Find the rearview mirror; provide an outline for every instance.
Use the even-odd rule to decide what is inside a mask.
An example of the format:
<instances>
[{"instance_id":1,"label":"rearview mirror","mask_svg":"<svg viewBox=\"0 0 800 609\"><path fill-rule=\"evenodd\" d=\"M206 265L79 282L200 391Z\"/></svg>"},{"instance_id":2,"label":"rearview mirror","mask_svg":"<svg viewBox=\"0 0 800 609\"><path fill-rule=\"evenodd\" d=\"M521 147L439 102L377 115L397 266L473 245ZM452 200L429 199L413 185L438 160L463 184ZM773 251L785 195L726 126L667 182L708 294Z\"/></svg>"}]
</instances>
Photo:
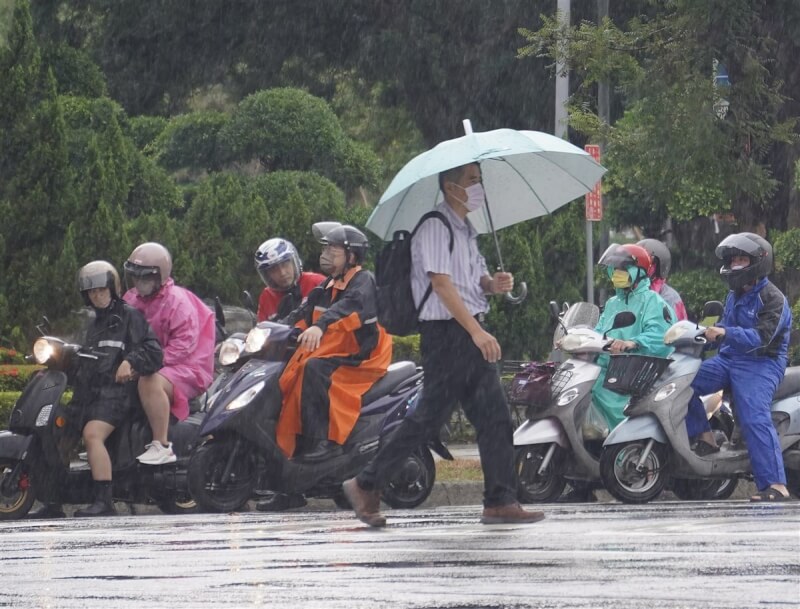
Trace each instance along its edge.
<instances>
[{"instance_id":1,"label":"rearview mirror","mask_svg":"<svg viewBox=\"0 0 800 609\"><path fill-rule=\"evenodd\" d=\"M611 329L617 329L632 326L636 322L636 318L635 314L629 311L623 311L615 315Z\"/></svg>"},{"instance_id":2,"label":"rearview mirror","mask_svg":"<svg viewBox=\"0 0 800 609\"><path fill-rule=\"evenodd\" d=\"M245 307L252 312L256 311L255 303L253 298L249 291L245 290L242 293L242 301Z\"/></svg>"},{"instance_id":3,"label":"rearview mirror","mask_svg":"<svg viewBox=\"0 0 800 609\"><path fill-rule=\"evenodd\" d=\"M549 310L551 317L555 320L557 320L561 311L558 305L555 301L549 301Z\"/></svg>"},{"instance_id":4,"label":"rearview mirror","mask_svg":"<svg viewBox=\"0 0 800 609\"><path fill-rule=\"evenodd\" d=\"M714 317L722 317L724 310L723 304L719 301L709 301L704 304L702 315L703 318Z\"/></svg>"},{"instance_id":5,"label":"rearview mirror","mask_svg":"<svg viewBox=\"0 0 800 609\"><path fill-rule=\"evenodd\" d=\"M220 298L216 295L214 302L214 306L216 321L224 328L226 323L224 311L222 305Z\"/></svg>"}]
</instances>

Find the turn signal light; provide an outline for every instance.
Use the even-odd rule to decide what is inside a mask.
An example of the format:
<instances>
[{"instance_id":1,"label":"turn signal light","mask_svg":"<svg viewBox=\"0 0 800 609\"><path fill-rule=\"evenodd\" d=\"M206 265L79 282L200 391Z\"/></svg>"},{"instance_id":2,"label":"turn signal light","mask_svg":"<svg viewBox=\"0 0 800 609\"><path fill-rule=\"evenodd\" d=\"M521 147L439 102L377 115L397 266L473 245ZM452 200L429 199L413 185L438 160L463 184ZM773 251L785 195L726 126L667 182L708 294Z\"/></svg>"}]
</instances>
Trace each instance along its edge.
<instances>
[{"instance_id":1,"label":"turn signal light","mask_svg":"<svg viewBox=\"0 0 800 609\"><path fill-rule=\"evenodd\" d=\"M65 427L66 423L66 421L65 417L61 416L57 416L54 422L56 427L61 428Z\"/></svg>"}]
</instances>

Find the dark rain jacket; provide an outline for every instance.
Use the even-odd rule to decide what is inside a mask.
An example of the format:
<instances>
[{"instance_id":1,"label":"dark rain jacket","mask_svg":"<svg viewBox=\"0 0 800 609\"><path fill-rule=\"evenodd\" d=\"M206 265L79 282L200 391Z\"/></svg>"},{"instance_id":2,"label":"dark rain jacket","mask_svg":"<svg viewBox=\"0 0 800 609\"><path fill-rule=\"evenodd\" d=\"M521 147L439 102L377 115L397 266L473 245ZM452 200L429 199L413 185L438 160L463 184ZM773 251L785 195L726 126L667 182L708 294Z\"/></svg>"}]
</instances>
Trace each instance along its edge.
<instances>
[{"instance_id":1,"label":"dark rain jacket","mask_svg":"<svg viewBox=\"0 0 800 609\"><path fill-rule=\"evenodd\" d=\"M136 397L136 383L116 383L115 378L116 371L124 360L129 361L133 369L142 376L153 374L161 368L163 355L161 347L153 331L142 314L116 297L107 309L96 311L96 317L89 325L84 342L84 347L104 354L96 360L88 359L81 359L77 368L74 372L74 399L79 403L90 404L99 399L108 400L128 400Z\"/></svg>"},{"instance_id":2,"label":"dark rain jacket","mask_svg":"<svg viewBox=\"0 0 800 609\"><path fill-rule=\"evenodd\" d=\"M298 347L279 380L283 398L283 406L276 431L278 445L288 457L293 454L297 435L302 432L301 403L306 400L327 400L329 404L329 439L340 444L345 442L360 414L361 398L385 373L391 361L392 345L391 338L377 322L376 287L373 275L359 266L349 270L341 280L330 278L309 293L306 303L289 317L288 322L303 330L314 324L324 331L319 346L314 352ZM338 366L332 373L328 395L301 395L305 363L312 358L334 359Z\"/></svg>"}]
</instances>

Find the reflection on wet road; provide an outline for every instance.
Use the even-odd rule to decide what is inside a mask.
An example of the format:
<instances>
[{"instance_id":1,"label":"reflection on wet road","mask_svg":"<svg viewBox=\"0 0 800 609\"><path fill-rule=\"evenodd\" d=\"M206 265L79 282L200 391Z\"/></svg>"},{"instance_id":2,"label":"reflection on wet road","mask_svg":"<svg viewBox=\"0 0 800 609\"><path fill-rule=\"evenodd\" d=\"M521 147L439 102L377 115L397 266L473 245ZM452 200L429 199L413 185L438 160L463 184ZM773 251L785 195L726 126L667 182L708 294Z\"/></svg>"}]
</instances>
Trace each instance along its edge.
<instances>
[{"instance_id":1,"label":"reflection on wet road","mask_svg":"<svg viewBox=\"0 0 800 609\"><path fill-rule=\"evenodd\" d=\"M477 523L478 506L389 512L390 526L383 530L369 530L343 512L246 513L225 515L149 516L0 523L2 588L0 606L117 609L129 607L169 608L282 607L358 608L391 607L614 607L706 608L797 607L800 602L800 503L758 506L742 501L717 503L661 503L642 506L607 504L546 506L547 520L529 526L484 526Z\"/></svg>"}]
</instances>

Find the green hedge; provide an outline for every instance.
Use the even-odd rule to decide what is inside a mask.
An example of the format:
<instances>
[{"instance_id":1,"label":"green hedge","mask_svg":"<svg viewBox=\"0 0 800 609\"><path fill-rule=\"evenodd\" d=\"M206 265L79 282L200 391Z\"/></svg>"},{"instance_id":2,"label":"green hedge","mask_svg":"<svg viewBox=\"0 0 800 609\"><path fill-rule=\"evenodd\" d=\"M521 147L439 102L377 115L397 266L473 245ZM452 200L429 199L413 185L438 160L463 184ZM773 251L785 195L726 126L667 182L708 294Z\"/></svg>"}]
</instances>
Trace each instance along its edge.
<instances>
[{"instance_id":1,"label":"green hedge","mask_svg":"<svg viewBox=\"0 0 800 609\"><path fill-rule=\"evenodd\" d=\"M0 366L0 392L21 392L24 388L30 378L37 370L41 369L41 366L25 364L20 365L4 364Z\"/></svg>"},{"instance_id":2,"label":"green hedge","mask_svg":"<svg viewBox=\"0 0 800 609\"><path fill-rule=\"evenodd\" d=\"M20 392L14 391L2 391L0 394L0 429L7 429L9 417L14 404L20 395Z\"/></svg>"},{"instance_id":3,"label":"green hedge","mask_svg":"<svg viewBox=\"0 0 800 609\"><path fill-rule=\"evenodd\" d=\"M395 362L409 360L414 362L419 365L421 363L420 344L420 338L418 334L404 337L392 336L393 342L393 347L392 360Z\"/></svg>"}]
</instances>

